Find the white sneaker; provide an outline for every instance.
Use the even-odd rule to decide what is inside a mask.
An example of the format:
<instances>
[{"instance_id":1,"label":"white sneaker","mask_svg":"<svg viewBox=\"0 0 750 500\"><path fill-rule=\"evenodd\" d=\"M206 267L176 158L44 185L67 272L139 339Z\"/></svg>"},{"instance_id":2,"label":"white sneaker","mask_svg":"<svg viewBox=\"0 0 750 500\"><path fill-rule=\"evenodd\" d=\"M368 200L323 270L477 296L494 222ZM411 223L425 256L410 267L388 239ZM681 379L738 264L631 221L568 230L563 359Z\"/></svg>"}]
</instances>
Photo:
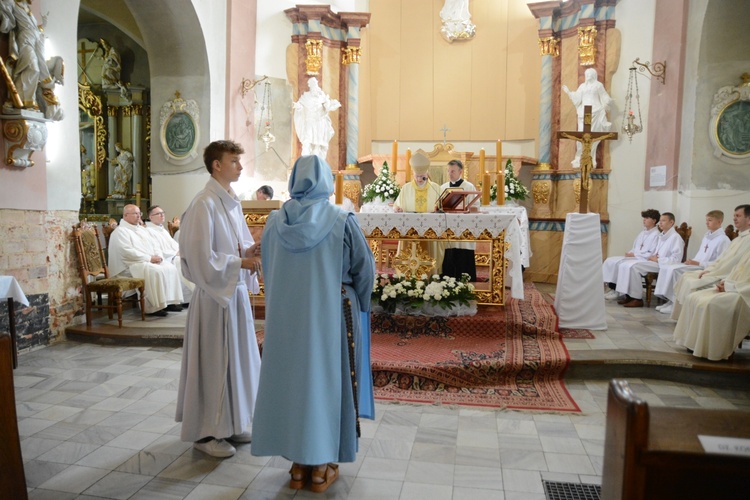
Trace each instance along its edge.
<instances>
[{"instance_id":1,"label":"white sneaker","mask_svg":"<svg viewBox=\"0 0 750 500\"><path fill-rule=\"evenodd\" d=\"M669 302L663 306L659 311L660 313L665 314L671 314L673 311L674 307L674 303L673 302Z\"/></svg>"},{"instance_id":2,"label":"white sneaker","mask_svg":"<svg viewBox=\"0 0 750 500\"><path fill-rule=\"evenodd\" d=\"M250 443L252 439L252 435L251 432L244 432L242 433L234 435L227 439L236 443Z\"/></svg>"},{"instance_id":3,"label":"white sneaker","mask_svg":"<svg viewBox=\"0 0 750 500\"><path fill-rule=\"evenodd\" d=\"M661 312L662 308L666 306L667 305L666 303L655 307L655 309L657 312Z\"/></svg>"},{"instance_id":4,"label":"white sneaker","mask_svg":"<svg viewBox=\"0 0 750 500\"><path fill-rule=\"evenodd\" d=\"M614 300L618 299L620 295L616 290L612 289L603 296L607 300Z\"/></svg>"},{"instance_id":5,"label":"white sneaker","mask_svg":"<svg viewBox=\"0 0 750 500\"><path fill-rule=\"evenodd\" d=\"M194 442L194 448L213 457L221 458L225 458L233 456L237 450L234 447L223 439L213 439L204 443Z\"/></svg>"}]
</instances>

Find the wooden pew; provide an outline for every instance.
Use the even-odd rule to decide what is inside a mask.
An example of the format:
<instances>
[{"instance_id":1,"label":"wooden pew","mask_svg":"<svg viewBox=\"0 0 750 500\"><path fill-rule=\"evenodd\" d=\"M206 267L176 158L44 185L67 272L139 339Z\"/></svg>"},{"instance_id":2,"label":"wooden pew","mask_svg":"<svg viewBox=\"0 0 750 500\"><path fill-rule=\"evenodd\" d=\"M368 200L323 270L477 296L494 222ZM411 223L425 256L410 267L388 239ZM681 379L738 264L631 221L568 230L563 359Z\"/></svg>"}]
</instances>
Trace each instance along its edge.
<instances>
[{"instance_id":1,"label":"wooden pew","mask_svg":"<svg viewBox=\"0 0 750 500\"><path fill-rule=\"evenodd\" d=\"M3 331L0 335L0 493L3 498L28 499L17 422L16 406L14 390L11 345L11 337Z\"/></svg>"},{"instance_id":2,"label":"wooden pew","mask_svg":"<svg viewBox=\"0 0 750 500\"><path fill-rule=\"evenodd\" d=\"M645 401L634 395L625 380L612 380L609 385L602 484L602 499L667 499L706 498L740 498L747 494L747 488L750 483L750 457L705 453L697 436L702 435L743 438L750 438L750 411L659 407L649 407Z\"/></svg>"}]
</instances>

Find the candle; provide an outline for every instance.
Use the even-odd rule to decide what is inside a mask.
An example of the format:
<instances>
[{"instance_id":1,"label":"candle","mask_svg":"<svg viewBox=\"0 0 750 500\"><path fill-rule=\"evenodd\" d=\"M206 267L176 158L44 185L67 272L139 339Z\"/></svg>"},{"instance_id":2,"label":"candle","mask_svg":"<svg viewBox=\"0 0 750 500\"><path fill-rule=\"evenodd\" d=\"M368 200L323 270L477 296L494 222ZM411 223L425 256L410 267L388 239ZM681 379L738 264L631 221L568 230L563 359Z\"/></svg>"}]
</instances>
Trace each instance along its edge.
<instances>
[{"instance_id":1,"label":"candle","mask_svg":"<svg viewBox=\"0 0 750 500\"><path fill-rule=\"evenodd\" d=\"M343 204L344 180L343 172L339 170L336 174L335 185L335 202L338 206Z\"/></svg>"},{"instance_id":2,"label":"candle","mask_svg":"<svg viewBox=\"0 0 750 500\"><path fill-rule=\"evenodd\" d=\"M500 171L504 172L504 169L502 163L502 143L499 139L496 144L496 170L499 175Z\"/></svg>"},{"instance_id":3,"label":"candle","mask_svg":"<svg viewBox=\"0 0 750 500\"><path fill-rule=\"evenodd\" d=\"M504 205L505 197L505 179L504 170L498 167L498 171L496 175L496 182L497 192L496 205Z\"/></svg>"},{"instance_id":4,"label":"candle","mask_svg":"<svg viewBox=\"0 0 750 500\"><path fill-rule=\"evenodd\" d=\"M407 148L406 152L405 161L405 183L410 181L411 179L411 168L410 164L411 154L411 150Z\"/></svg>"},{"instance_id":5,"label":"candle","mask_svg":"<svg viewBox=\"0 0 750 500\"><path fill-rule=\"evenodd\" d=\"M398 144L396 140L393 141L392 150L392 158L391 171L394 175L394 178L397 173L397 166L398 148Z\"/></svg>"},{"instance_id":6,"label":"candle","mask_svg":"<svg viewBox=\"0 0 750 500\"><path fill-rule=\"evenodd\" d=\"M490 175L488 172L484 172L483 176L482 189L482 195L481 204L487 206L490 204Z\"/></svg>"},{"instance_id":7,"label":"candle","mask_svg":"<svg viewBox=\"0 0 750 500\"><path fill-rule=\"evenodd\" d=\"M485 173L485 149L481 147L480 151L479 162L479 168L480 172Z\"/></svg>"}]
</instances>

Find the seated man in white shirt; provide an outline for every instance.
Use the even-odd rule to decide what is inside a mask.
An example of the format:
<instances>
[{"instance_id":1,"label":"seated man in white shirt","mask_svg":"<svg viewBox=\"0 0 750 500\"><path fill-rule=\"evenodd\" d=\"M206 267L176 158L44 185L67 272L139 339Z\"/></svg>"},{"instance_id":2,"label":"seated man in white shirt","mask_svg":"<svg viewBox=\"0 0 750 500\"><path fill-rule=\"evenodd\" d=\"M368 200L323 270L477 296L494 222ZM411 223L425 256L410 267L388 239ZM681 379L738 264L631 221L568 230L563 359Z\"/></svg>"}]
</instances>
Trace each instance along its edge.
<instances>
[{"instance_id":1,"label":"seated man in white shirt","mask_svg":"<svg viewBox=\"0 0 750 500\"><path fill-rule=\"evenodd\" d=\"M733 216L734 227L739 231L738 236L733 240L725 251L712 263L707 266L704 270L688 271L676 282L674 289L674 308L671 315L671 319L678 320L683 305L687 300L689 295L697 290L711 287L727 277L744 255L750 252L750 204L744 204L736 207Z\"/></svg>"},{"instance_id":2,"label":"seated man in white shirt","mask_svg":"<svg viewBox=\"0 0 750 500\"><path fill-rule=\"evenodd\" d=\"M675 223L675 216L670 212L665 212L660 216L659 227L662 232L659 236L656 251L645 261L636 263L627 270L621 266L618 274L616 290L630 298L628 302L623 303L624 307L642 307L644 304L642 299L643 295L642 277L651 272L659 272L660 267L681 262L684 254L684 240L674 227Z\"/></svg>"},{"instance_id":3,"label":"seated man in white shirt","mask_svg":"<svg viewBox=\"0 0 750 500\"><path fill-rule=\"evenodd\" d=\"M657 225L660 219L660 213L654 209L649 209L641 212L644 229L639 233L634 242L632 249L623 256L615 256L609 257L603 262L602 267L603 281L611 290L605 295L605 299L610 300L616 300L620 295L615 289L616 282L618 274L618 268L622 265L630 266L640 261L645 261L654 253L656 249L659 232Z\"/></svg>"},{"instance_id":4,"label":"seated man in white shirt","mask_svg":"<svg viewBox=\"0 0 750 500\"><path fill-rule=\"evenodd\" d=\"M659 275L654 288L654 295L667 300L665 304L656 307L657 311L664 314L671 314L673 310L674 292L674 287L679 278L687 271L704 269L708 265L715 261L729 245L730 241L722 228L724 216L723 212L719 210L712 210L706 214L706 226L708 230L702 240L698 251L693 259L688 259L683 263L678 263L660 266Z\"/></svg>"},{"instance_id":5,"label":"seated man in white shirt","mask_svg":"<svg viewBox=\"0 0 750 500\"><path fill-rule=\"evenodd\" d=\"M470 275L470 281L476 281L475 247L475 243L469 242L444 242L444 254L442 264L442 274L459 279L464 273ZM449 181L440 186L441 195L445 189L456 189L464 191L476 191L476 187L471 183L463 178L464 165L460 160L455 159L448 162L447 167Z\"/></svg>"},{"instance_id":6,"label":"seated man in white shirt","mask_svg":"<svg viewBox=\"0 0 750 500\"><path fill-rule=\"evenodd\" d=\"M175 265L179 272L182 288L183 297L184 301L180 307L188 307L195 285L183 277L181 266L181 260L179 256L179 244L177 240L171 236L168 229L164 227L165 213L159 205L155 205L148 208L148 221L146 221L146 226L150 234L156 241L160 249L165 260Z\"/></svg>"},{"instance_id":7,"label":"seated man in white shirt","mask_svg":"<svg viewBox=\"0 0 750 500\"><path fill-rule=\"evenodd\" d=\"M173 264L167 262L145 226L140 225L140 209L135 205L124 206L123 217L118 227L111 234L108 247L109 261L109 268L112 276L127 276L145 279L145 291L146 315L166 316L168 310L178 311L183 309L178 305L184 302L181 287L179 271Z\"/></svg>"},{"instance_id":8,"label":"seated man in white shirt","mask_svg":"<svg viewBox=\"0 0 750 500\"><path fill-rule=\"evenodd\" d=\"M695 356L717 361L730 357L739 344L750 331L750 252L746 252L732 271L713 288L697 291L689 295L682 313L679 317L673 336L676 344L686 347Z\"/></svg>"}]
</instances>

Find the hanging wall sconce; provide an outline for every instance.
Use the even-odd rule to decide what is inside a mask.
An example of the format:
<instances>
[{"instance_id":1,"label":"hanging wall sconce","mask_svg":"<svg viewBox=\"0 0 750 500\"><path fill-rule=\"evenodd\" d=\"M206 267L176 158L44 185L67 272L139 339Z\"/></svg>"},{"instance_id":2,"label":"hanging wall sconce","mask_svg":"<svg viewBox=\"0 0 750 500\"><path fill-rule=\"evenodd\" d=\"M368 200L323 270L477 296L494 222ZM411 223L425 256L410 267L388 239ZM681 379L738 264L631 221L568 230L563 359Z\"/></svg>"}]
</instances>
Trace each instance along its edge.
<instances>
[{"instance_id":1,"label":"hanging wall sconce","mask_svg":"<svg viewBox=\"0 0 750 500\"><path fill-rule=\"evenodd\" d=\"M649 73L663 84L665 84L666 70L666 61L662 62L654 62L652 67L650 62L641 63L637 57L633 62L633 66L638 65L641 72L648 71Z\"/></svg>"}]
</instances>

